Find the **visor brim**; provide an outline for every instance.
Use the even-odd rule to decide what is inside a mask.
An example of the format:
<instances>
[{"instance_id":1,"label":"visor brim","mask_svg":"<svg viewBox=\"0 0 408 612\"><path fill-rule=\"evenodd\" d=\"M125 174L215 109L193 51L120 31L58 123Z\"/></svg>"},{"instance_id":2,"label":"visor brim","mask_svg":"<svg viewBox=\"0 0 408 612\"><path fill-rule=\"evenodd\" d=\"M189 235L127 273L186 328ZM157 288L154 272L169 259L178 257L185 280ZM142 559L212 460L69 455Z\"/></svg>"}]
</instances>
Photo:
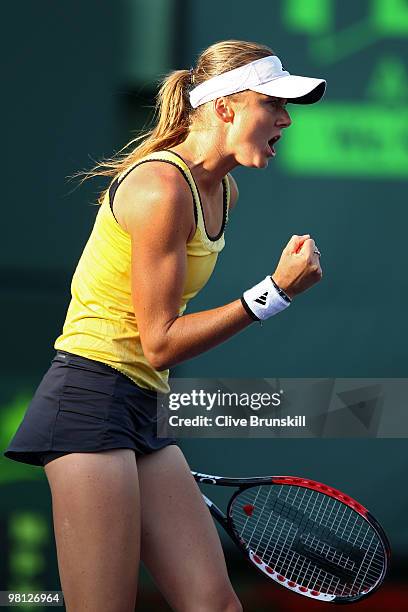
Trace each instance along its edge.
<instances>
[{"instance_id":1,"label":"visor brim","mask_svg":"<svg viewBox=\"0 0 408 612\"><path fill-rule=\"evenodd\" d=\"M265 95L287 99L290 103L301 104L312 104L319 101L324 95L326 87L326 81L322 79L318 79L293 75L288 75L268 82L258 86L251 87L250 89L257 92Z\"/></svg>"}]
</instances>

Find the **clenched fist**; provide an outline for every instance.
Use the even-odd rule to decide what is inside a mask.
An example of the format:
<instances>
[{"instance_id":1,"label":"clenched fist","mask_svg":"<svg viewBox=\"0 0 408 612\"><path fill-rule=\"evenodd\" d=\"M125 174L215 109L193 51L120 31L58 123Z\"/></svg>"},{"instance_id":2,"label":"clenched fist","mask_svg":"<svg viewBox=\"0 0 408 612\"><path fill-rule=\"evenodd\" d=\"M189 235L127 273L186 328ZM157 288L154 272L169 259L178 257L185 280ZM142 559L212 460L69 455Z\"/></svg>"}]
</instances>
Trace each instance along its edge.
<instances>
[{"instance_id":1,"label":"clenched fist","mask_svg":"<svg viewBox=\"0 0 408 612\"><path fill-rule=\"evenodd\" d=\"M320 263L320 257L314 241L309 234L300 236L293 235L284 249L276 269L272 276L275 283L291 298L309 288L319 281L322 277L322 271Z\"/></svg>"}]
</instances>

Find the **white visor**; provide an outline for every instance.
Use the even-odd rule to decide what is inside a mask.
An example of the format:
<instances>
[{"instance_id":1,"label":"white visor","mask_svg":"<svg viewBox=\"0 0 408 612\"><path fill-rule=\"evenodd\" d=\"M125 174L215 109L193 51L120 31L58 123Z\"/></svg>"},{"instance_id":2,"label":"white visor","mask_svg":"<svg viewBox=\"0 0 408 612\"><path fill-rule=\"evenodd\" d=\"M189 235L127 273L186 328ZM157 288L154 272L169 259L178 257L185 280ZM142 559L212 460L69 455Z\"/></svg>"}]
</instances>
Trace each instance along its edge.
<instances>
[{"instance_id":1,"label":"white visor","mask_svg":"<svg viewBox=\"0 0 408 612\"><path fill-rule=\"evenodd\" d=\"M293 75L283 69L280 59L276 56L268 56L208 79L190 91L189 96L192 107L196 108L201 105L217 98L250 89L256 92L270 96L288 99L291 103L304 104L310 104L318 101L324 94L326 86L326 80Z\"/></svg>"}]
</instances>

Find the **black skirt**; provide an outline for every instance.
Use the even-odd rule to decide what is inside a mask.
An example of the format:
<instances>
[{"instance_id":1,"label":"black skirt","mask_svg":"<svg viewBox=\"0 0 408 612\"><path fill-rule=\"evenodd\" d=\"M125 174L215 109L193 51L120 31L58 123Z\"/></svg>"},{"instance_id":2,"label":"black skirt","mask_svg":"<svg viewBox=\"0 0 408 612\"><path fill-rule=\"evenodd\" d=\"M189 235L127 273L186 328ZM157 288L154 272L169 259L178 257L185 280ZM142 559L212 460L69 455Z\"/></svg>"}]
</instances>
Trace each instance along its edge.
<instances>
[{"instance_id":1,"label":"black skirt","mask_svg":"<svg viewBox=\"0 0 408 612\"><path fill-rule=\"evenodd\" d=\"M141 388L125 375L106 364L64 351L57 351L48 370L41 381L28 407L22 422L4 453L7 458L30 464L42 466L56 457L73 452L96 452L109 449L130 448L139 456L153 452L177 441L173 438L157 438L157 422L165 416L160 410L156 392Z\"/></svg>"}]
</instances>

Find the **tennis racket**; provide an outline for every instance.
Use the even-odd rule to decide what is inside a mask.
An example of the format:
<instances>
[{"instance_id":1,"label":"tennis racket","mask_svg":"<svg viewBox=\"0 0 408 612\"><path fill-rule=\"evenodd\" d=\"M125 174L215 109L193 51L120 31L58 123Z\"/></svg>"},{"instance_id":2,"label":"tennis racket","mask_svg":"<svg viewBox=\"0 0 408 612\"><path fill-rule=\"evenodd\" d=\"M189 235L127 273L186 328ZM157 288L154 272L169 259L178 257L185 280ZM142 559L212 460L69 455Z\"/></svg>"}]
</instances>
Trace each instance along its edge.
<instances>
[{"instance_id":1,"label":"tennis racket","mask_svg":"<svg viewBox=\"0 0 408 612\"><path fill-rule=\"evenodd\" d=\"M345 603L355 602L373 593L382 583L389 567L390 547L383 529L366 508L350 497L333 488L309 479L287 476L277 476L246 478L231 478L191 472L198 483L237 488L229 500L225 515L210 499L202 495L212 515L222 526L251 563L265 575L295 593L326 602Z\"/></svg>"}]
</instances>

